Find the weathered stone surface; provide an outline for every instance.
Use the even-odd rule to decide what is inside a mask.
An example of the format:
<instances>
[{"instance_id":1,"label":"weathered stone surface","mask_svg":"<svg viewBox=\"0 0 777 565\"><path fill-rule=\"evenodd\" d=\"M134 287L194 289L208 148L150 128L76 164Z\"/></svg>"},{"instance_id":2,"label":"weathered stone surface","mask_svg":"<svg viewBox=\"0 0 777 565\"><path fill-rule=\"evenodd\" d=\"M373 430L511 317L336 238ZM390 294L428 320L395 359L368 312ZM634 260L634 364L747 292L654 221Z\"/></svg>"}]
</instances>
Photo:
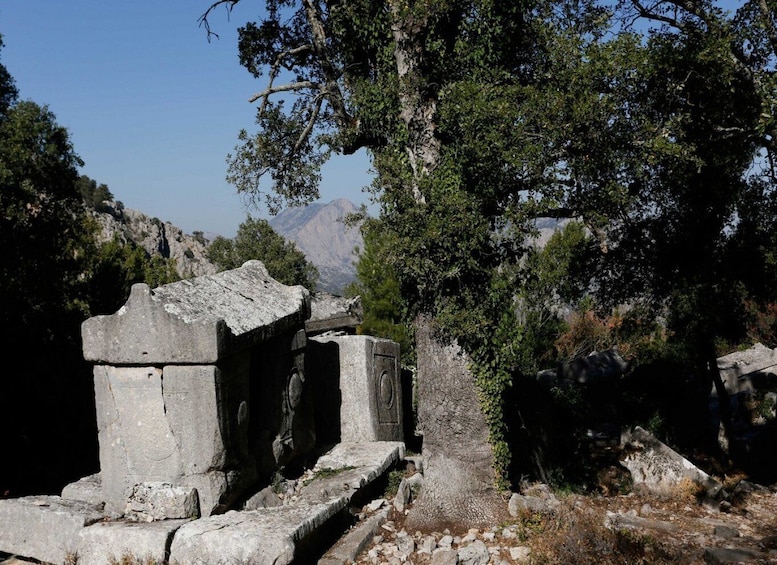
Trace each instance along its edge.
<instances>
[{"instance_id":1,"label":"weathered stone surface","mask_svg":"<svg viewBox=\"0 0 777 565\"><path fill-rule=\"evenodd\" d=\"M255 510L263 508L270 508L280 506L284 503L274 491L273 488L268 486L252 496L244 503L243 510Z\"/></svg>"},{"instance_id":2,"label":"weathered stone surface","mask_svg":"<svg viewBox=\"0 0 777 565\"><path fill-rule=\"evenodd\" d=\"M61 493L63 499L77 500L86 502L96 505L103 505L105 500L103 493L100 474L96 473L82 478L75 482L69 484L64 487Z\"/></svg>"},{"instance_id":3,"label":"weathered stone surface","mask_svg":"<svg viewBox=\"0 0 777 565\"><path fill-rule=\"evenodd\" d=\"M347 498L336 498L327 502L310 506L302 504L239 512L231 511L221 515L215 515L185 524L176 532L171 548L170 561L192 565L202 564L213 565L241 563L250 563L254 565L287 565L297 557L298 546L315 530L338 513L346 508Z\"/></svg>"},{"instance_id":4,"label":"weathered stone surface","mask_svg":"<svg viewBox=\"0 0 777 565\"><path fill-rule=\"evenodd\" d=\"M134 557L138 562L159 563L167 562L170 547L175 531L189 521L187 520L168 520L160 522L144 523L122 522L100 522L80 530L77 549L78 565L103 565L114 562L121 563L123 557Z\"/></svg>"},{"instance_id":5,"label":"weathered stone surface","mask_svg":"<svg viewBox=\"0 0 777 565\"><path fill-rule=\"evenodd\" d=\"M125 516L129 519L144 522L178 519L199 518L199 501L196 489L177 486L167 483L160 482L154 483L144 482L134 486L127 502Z\"/></svg>"},{"instance_id":6,"label":"weathered stone surface","mask_svg":"<svg viewBox=\"0 0 777 565\"><path fill-rule=\"evenodd\" d=\"M760 552L742 548L728 548L708 547L704 549L704 559L706 564L714 565L735 564L753 562L767 562L762 560L769 559L768 555Z\"/></svg>"},{"instance_id":7,"label":"weathered stone surface","mask_svg":"<svg viewBox=\"0 0 777 565\"><path fill-rule=\"evenodd\" d=\"M257 454L259 474L263 477L268 477L281 467L292 467L302 463L316 444L316 422L314 414L315 404L322 400L315 396L311 377L307 374L305 354L307 339L303 329L293 333L289 333L273 338L256 351L252 357L250 439L252 448Z\"/></svg>"},{"instance_id":8,"label":"weathered stone surface","mask_svg":"<svg viewBox=\"0 0 777 565\"><path fill-rule=\"evenodd\" d=\"M494 469L488 429L475 385L475 380L469 368L469 359L459 346L441 341L434 323L430 318L419 317L415 323L418 394L418 429L423 434L424 490L408 515L407 527L411 530L431 531L447 527L491 525L502 521L509 516L504 501L494 488Z\"/></svg>"},{"instance_id":9,"label":"weathered stone surface","mask_svg":"<svg viewBox=\"0 0 777 565\"><path fill-rule=\"evenodd\" d=\"M484 542L480 540L477 540L459 549L458 554L459 563L462 565L487 565L490 560L490 555L487 547Z\"/></svg>"},{"instance_id":10,"label":"weathered stone surface","mask_svg":"<svg viewBox=\"0 0 777 565\"><path fill-rule=\"evenodd\" d=\"M635 486L640 485L653 492L666 495L673 495L683 480L689 480L705 489L712 495L716 494L721 488L721 484L642 428L637 426L630 432L625 430L622 440L625 455L621 459L621 464L630 471Z\"/></svg>"},{"instance_id":11,"label":"weathered stone surface","mask_svg":"<svg viewBox=\"0 0 777 565\"><path fill-rule=\"evenodd\" d=\"M310 295L302 286L289 287L272 279L260 261L249 261L238 269L164 285L153 290L144 284L134 284L128 302L114 315L92 317L82 324L83 347L85 360L111 364L152 365L191 363L214 363L226 356L296 327L301 327L310 314Z\"/></svg>"},{"instance_id":12,"label":"weathered stone surface","mask_svg":"<svg viewBox=\"0 0 777 565\"><path fill-rule=\"evenodd\" d=\"M32 496L20 498L0 500L0 551L52 563L62 563L77 551L79 532L85 527L102 519L103 513L101 508L83 501L67 500L57 496Z\"/></svg>"},{"instance_id":13,"label":"weathered stone surface","mask_svg":"<svg viewBox=\"0 0 777 565\"><path fill-rule=\"evenodd\" d=\"M608 512L606 513L605 526L614 530L628 529L641 530L649 529L670 532L675 532L679 529L677 525L669 522L655 520L619 513Z\"/></svg>"},{"instance_id":14,"label":"weathered stone surface","mask_svg":"<svg viewBox=\"0 0 777 565\"><path fill-rule=\"evenodd\" d=\"M567 364L562 365L559 369L559 377L562 381L573 382L580 384L587 384L604 379L612 379L624 373L630 365L619 353L616 349L610 349L606 351L593 353L587 356L576 359Z\"/></svg>"},{"instance_id":15,"label":"weathered stone surface","mask_svg":"<svg viewBox=\"0 0 777 565\"><path fill-rule=\"evenodd\" d=\"M380 510L355 527L344 536L320 558L317 565L344 565L355 562L356 558L367 546L372 539L379 531L382 524L386 522L389 511L387 507Z\"/></svg>"},{"instance_id":16,"label":"weathered stone surface","mask_svg":"<svg viewBox=\"0 0 777 565\"><path fill-rule=\"evenodd\" d=\"M459 562L456 550L445 548L439 548L434 550L432 554L431 565L457 565Z\"/></svg>"},{"instance_id":17,"label":"weathered stone surface","mask_svg":"<svg viewBox=\"0 0 777 565\"><path fill-rule=\"evenodd\" d=\"M353 496L362 488L376 480L393 465L399 462L404 454L404 444L399 442L375 442L366 444L344 444L336 446L328 453L319 458L314 470L329 470L324 476L318 476L302 487L288 505L262 508L238 512L233 511L200 519L184 526L177 532L172 544L171 561L190 564L203 563L248 563L281 565L300 558L299 552L307 537L346 508Z\"/></svg>"},{"instance_id":18,"label":"weathered stone surface","mask_svg":"<svg viewBox=\"0 0 777 565\"><path fill-rule=\"evenodd\" d=\"M332 374L333 378L327 379L335 396L330 395L322 400L339 409L339 414L325 416L325 420L339 426L339 440L343 442L366 441L403 441L403 397L399 360L400 353L398 343L369 336L337 336L325 335L311 338L310 363L315 364L325 375Z\"/></svg>"},{"instance_id":19,"label":"weathered stone surface","mask_svg":"<svg viewBox=\"0 0 777 565\"><path fill-rule=\"evenodd\" d=\"M350 500L358 490L372 483L403 458L405 444L398 442L372 442L364 444L357 443L339 444L327 453L319 458L313 469L314 472L326 470L326 476L321 476L313 480L302 488L298 498L312 505L335 497L341 497Z\"/></svg>"},{"instance_id":20,"label":"weathered stone surface","mask_svg":"<svg viewBox=\"0 0 777 565\"><path fill-rule=\"evenodd\" d=\"M396 510L400 512L404 512L405 508L422 488L423 486L423 475L418 473L402 479L398 487L397 492L394 498L393 505Z\"/></svg>"},{"instance_id":21,"label":"weathered stone surface","mask_svg":"<svg viewBox=\"0 0 777 565\"><path fill-rule=\"evenodd\" d=\"M524 495L517 493L513 493L508 503L508 510L511 516L515 517L519 516L522 512L551 512L559 506L559 502L555 497L549 498L545 498L529 495Z\"/></svg>"},{"instance_id":22,"label":"weathered stone surface","mask_svg":"<svg viewBox=\"0 0 777 565\"><path fill-rule=\"evenodd\" d=\"M759 343L744 351L737 351L717 359L717 365L727 391L731 394L753 391L755 387L751 375L755 373L765 371L772 368L771 372L777 372L777 348L771 349ZM717 394L713 386L711 393L716 396Z\"/></svg>"},{"instance_id":23,"label":"weathered stone surface","mask_svg":"<svg viewBox=\"0 0 777 565\"><path fill-rule=\"evenodd\" d=\"M196 488L199 494L201 513L208 515L219 507L223 498L232 499L241 485L253 479L255 473L253 460L248 456L247 408L241 420L241 406L248 402L248 371L240 366L241 355L227 363L228 375L223 375L215 365L167 366L162 369L155 367L118 367L99 365L94 368L95 393L101 468L102 494L109 510L123 513L127 498L134 485L145 482L163 482ZM228 464L237 475L231 485L225 473Z\"/></svg>"},{"instance_id":24,"label":"weathered stone surface","mask_svg":"<svg viewBox=\"0 0 777 565\"><path fill-rule=\"evenodd\" d=\"M348 467L372 467L374 470L370 480L381 474L404 457L405 446L403 442L381 441L363 443L357 442L344 442L335 446L328 452L320 457L317 461L314 469L338 469Z\"/></svg>"},{"instance_id":25,"label":"weathered stone surface","mask_svg":"<svg viewBox=\"0 0 777 565\"><path fill-rule=\"evenodd\" d=\"M316 292L311 297L311 316L305 323L305 330L309 336L328 331L336 331L341 330L353 332L357 326L363 322L363 312L361 297L346 298L323 292Z\"/></svg>"},{"instance_id":26,"label":"weathered stone surface","mask_svg":"<svg viewBox=\"0 0 777 565\"><path fill-rule=\"evenodd\" d=\"M162 370L155 367L123 367L95 366L94 371L102 483L108 509L123 511L128 496L134 484L146 481L173 481L182 475L181 455L167 417L162 390Z\"/></svg>"}]
</instances>

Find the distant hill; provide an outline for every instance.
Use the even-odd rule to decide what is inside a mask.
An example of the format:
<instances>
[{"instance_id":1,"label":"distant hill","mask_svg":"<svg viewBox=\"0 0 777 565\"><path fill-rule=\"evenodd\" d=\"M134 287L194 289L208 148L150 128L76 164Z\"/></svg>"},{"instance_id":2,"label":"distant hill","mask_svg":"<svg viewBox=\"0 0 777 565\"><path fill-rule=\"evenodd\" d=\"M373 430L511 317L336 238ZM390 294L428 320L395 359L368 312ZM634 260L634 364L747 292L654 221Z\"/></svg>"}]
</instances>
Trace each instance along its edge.
<instances>
[{"instance_id":1,"label":"distant hill","mask_svg":"<svg viewBox=\"0 0 777 565\"><path fill-rule=\"evenodd\" d=\"M203 235L197 236L185 234L180 228L156 218L151 218L142 212L125 208L120 203L107 201L101 204L100 211L91 211L101 227L98 241L107 242L116 237L122 242L132 241L141 247L151 256L159 256L175 260L177 271L182 278L212 274L216 272L216 268L206 257L205 252L209 242Z\"/></svg>"},{"instance_id":2,"label":"distant hill","mask_svg":"<svg viewBox=\"0 0 777 565\"><path fill-rule=\"evenodd\" d=\"M341 220L347 215L358 211L357 207L346 199L339 199L327 204L315 203L304 207L287 209L269 221L276 232L293 242L318 269L320 276L317 289L341 295L348 284L355 280L354 249L363 245L359 227L347 228ZM122 242L132 241L146 250L149 255L175 259L178 272L182 278L212 274L218 269L206 258L206 249L213 237L200 233L190 236L171 223L150 217L139 211L125 208L119 203L105 201L99 211L92 212L101 227L99 241L109 241L116 237Z\"/></svg>"},{"instance_id":3,"label":"distant hill","mask_svg":"<svg viewBox=\"0 0 777 565\"><path fill-rule=\"evenodd\" d=\"M358 227L348 227L341 221L346 215L359 211L355 204L346 199L338 199L327 204L315 203L304 207L287 209L271 219L270 223L274 230L295 244L318 269L320 274L318 289L335 294L342 294L346 286L356 279L354 249L363 245L361 234Z\"/></svg>"}]
</instances>

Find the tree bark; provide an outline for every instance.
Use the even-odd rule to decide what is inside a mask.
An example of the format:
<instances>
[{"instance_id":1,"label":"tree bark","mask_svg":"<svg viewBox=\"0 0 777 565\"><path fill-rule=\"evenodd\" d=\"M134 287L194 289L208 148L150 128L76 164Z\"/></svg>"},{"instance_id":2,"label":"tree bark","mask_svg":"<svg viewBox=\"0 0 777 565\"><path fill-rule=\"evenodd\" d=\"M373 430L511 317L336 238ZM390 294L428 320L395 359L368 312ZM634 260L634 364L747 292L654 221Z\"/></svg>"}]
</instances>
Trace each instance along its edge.
<instances>
[{"instance_id":1,"label":"tree bark","mask_svg":"<svg viewBox=\"0 0 777 565\"><path fill-rule=\"evenodd\" d=\"M480 405L474 378L468 367L469 359L457 345L444 343L437 334L434 322L429 316L419 316L415 321L418 380L418 428L423 436L424 486L421 494L407 518L408 531L439 531L445 528L458 531L497 524L508 518L507 502L494 486L495 479L488 427Z\"/></svg>"}]
</instances>

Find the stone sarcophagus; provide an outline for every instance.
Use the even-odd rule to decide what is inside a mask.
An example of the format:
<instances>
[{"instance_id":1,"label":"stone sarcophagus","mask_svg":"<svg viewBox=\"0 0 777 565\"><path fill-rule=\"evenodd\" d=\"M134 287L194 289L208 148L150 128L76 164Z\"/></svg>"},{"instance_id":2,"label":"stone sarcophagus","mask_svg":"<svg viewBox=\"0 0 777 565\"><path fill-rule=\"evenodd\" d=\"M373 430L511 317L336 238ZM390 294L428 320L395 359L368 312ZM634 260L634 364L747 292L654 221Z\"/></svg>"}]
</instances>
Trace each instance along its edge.
<instances>
[{"instance_id":1,"label":"stone sarcophagus","mask_svg":"<svg viewBox=\"0 0 777 565\"><path fill-rule=\"evenodd\" d=\"M84 358L95 363L94 376L99 438L101 494L108 510L123 513L136 486L160 483L197 491L202 516L223 510L259 480L268 478L276 469L302 459L315 444L312 396L304 365L306 339L303 326L310 313L310 297L306 288L284 286L270 277L261 262L251 260L238 269L149 289L147 285L135 284L127 302L115 315L93 317L82 324Z\"/></svg>"}]
</instances>

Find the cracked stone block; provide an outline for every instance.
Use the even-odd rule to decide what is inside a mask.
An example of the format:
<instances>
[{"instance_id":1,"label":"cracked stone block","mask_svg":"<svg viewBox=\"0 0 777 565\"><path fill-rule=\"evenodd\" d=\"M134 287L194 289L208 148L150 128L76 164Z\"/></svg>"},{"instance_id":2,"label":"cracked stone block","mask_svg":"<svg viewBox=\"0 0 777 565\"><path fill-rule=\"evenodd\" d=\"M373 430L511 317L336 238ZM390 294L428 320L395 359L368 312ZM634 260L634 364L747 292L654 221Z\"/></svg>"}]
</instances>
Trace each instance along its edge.
<instances>
[{"instance_id":1,"label":"cracked stone block","mask_svg":"<svg viewBox=\"0 0 777 565\"><path fill-rule=\"evenodd\" d=\"M63 499L58 496L32 496L20 498L0 500L0 551L51 563L63 563L77 551L80 530L101 520L104 516L101 507L81 501Z\"/></svg>"},{"instance_id":2,"label":"cracked stone block","mask_svg":"<svg viewBox=\"0 0 777 565\"><path fill-rule=\"evenodd\" d=\"M632 430L623 432L621 441L624 447L625 454L621 459L621 464L627 468L631 474L635 486L640 485L655 493L672 495L681 484L683 480L688 480L706 489L710 496L716 495L721 490L721 484L681 455L659 440L648 431L637 426Z\"/></svg>"},{"instance_id":3,"label":"cracked stone block","mask_svg":"<svg viewBox=\"0 0 777 565\"><path fill-rule=\"evenodd\" d=\"M95 366L94 373L99 447L103 490L107 508L113 511L123 511L129 494L135 484L148 481L173 482L182 475L183 469L180 451L167 417L162 388L162 369L155 367L129 367Z\"/></svg>"},{"instance_id":4,"label":"cracked stone block","mask_svg":"<svg viewBox=\"0 0 777 565\"><path fill-rule=\"evenodd\" d=\"M213 365L150 367L117 367L101 365L94 368L95 391L103 496L109 511L123 512L134 485L151 482L162 482L197 488L202 515L209 515L238 496L241 488L255 477L255 462L248 454L247 420L248 380L247 356L237 356L224 364L224 371Z\"/></svg>"},{"instance_id":5,"label":"cracked stone block","mask_svg":"<svg viewBox=\"0 0 777 565\"><path fill-rule=\"evenodd\" d=\"M107 563L123 563L122 558L133 558L132 563L167 563L174 533L190 520L182 519L148 523L122 522L100 522L80 530L77 548L78 565L103 565Z\"/></svg>"}]
</instances>

